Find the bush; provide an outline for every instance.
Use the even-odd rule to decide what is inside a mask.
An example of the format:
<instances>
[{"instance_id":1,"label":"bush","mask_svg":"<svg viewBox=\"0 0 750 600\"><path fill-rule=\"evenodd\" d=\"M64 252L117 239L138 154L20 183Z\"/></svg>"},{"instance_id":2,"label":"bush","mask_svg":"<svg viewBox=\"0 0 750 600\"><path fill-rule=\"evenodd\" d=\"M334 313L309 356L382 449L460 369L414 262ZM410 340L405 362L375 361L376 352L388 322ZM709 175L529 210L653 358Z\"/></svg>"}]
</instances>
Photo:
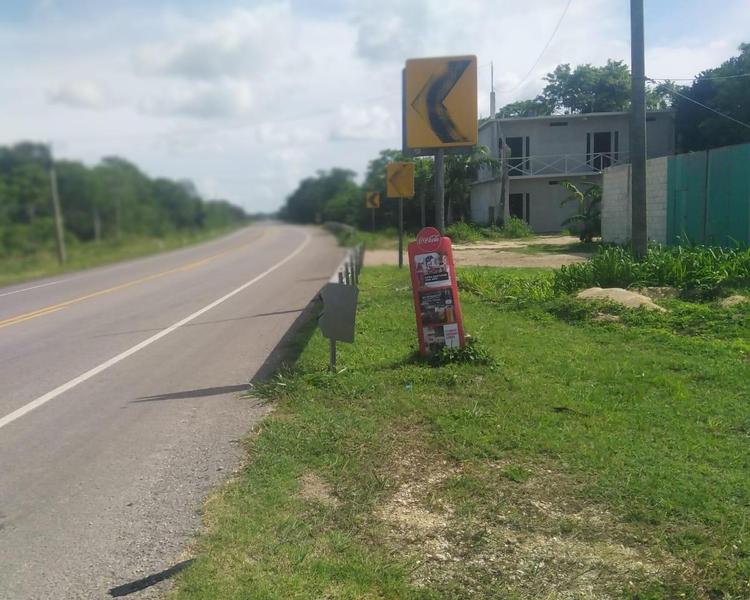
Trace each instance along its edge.
<instances>
[{"instance_id":1,"label":"bush","mask_svg":"<svg viewBox=\"0 0 750 600\"><path fill-rule=\"evenodd\" d=\"M485 301L501 304L510 304L518 306L547 300L553 296L553 281L551 273L542 273L529 276L508 274L508 272L491 268L463 268L458 273L458 285L460 290L471 293Z\"/></svg>"},{"instance_id":2,"label":"bush","mask_svg":"<svg viewBox=\"0 0 750 600\"><path fill-rule=\"evenodd\" d=\"M484 227L474 224L462 221L456 222L448 226L445 231L445 235L450 238L455 243L470 243L484 240L513 239L530 237L534 234L526 222L512 216L503 227L499 228L494 226Z\"/></svg>"},{"instance_id":3,"label":"bush","mask_svg":"<svg viewBox=\"0 0 750 600\"><path fill-rule=\"evenodd\" d=\"M673 247L651 246L643 259L636 258L630 249L617 246L604 247L588 261L562 267L554 274L554 288L557 293L570 293L593 286L608 287L670 286L680 289L684 294L710 297L719 294L723 289L735 287L746 287L750 285L750 248L718 248L702 246L681 246Z\"/></svg>"},{"instance_id":4,"label":"bush","mask_svg":"<svg viewBox=\"0 0 750 600\"><path fill-rule=\"evenodd\" d=\"M479 227L475 225L467 223L468 222L459 221L448 226L445 231L445 235L451 239L453 243L460 243L475 242L481 240L483 236Z\"/></svg>"},{"instance_id":5,"label":"bush","mask_svg":"<svg viewBox=\"0 0 750 600\"><path fill-rule=\"evenodd\" d=\"M507 238L524 238L532 236L533 232L525 221L516 217L510 217L507 222L505 222L501 230L502 237Z\"/></svg>"}]
</instances>

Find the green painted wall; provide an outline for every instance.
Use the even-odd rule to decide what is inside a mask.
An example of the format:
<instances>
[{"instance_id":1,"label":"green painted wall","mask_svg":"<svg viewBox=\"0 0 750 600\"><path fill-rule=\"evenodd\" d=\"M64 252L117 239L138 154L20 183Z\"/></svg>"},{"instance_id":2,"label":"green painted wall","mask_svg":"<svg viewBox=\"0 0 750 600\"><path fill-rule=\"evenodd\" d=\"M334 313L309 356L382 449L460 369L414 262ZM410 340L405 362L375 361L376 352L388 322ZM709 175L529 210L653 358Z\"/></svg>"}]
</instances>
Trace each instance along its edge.
<instances>
[{"instance_id":1,"label":"green painted wall","mask_svg":"<svg viewBox=\"0 0 750 600\"><path fill-rule=\"evenodd\" d=\"M667 185L667 244L675 244L686 239L691 242L717 245L750 244L750 144L745 144L674 156L669 159Z\"/></svg>"}]
</instances>

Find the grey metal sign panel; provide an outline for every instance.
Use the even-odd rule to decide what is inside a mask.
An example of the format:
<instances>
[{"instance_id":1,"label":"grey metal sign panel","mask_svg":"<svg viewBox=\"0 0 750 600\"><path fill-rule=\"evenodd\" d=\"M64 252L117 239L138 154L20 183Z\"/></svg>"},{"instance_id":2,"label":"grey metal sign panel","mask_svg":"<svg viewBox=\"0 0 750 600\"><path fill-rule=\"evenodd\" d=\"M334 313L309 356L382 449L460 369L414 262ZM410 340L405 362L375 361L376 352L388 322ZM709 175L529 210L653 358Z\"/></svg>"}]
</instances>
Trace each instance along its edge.
<instances>
[{"instance_id":1,"label":"grey metal sign panel","mask_svg":"<svg viewBox=\"0 0 750 600\"><path fill-rule=\"evenodd\" d=\"M321 291L324 307L318 322L323 336L332 340L353 343L354 339L356 309L357 307L358 290L356 286L336 283L327 283Z\"/></svg>"}]
</instances>

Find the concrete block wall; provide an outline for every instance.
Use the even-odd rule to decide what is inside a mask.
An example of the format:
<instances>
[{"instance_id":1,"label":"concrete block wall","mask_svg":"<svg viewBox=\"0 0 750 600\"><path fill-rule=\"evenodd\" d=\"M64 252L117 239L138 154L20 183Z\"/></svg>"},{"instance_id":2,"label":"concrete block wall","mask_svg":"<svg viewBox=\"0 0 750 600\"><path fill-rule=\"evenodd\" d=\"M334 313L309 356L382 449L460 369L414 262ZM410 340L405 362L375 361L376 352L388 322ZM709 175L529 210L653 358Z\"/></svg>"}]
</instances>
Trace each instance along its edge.
<instances>
[{"instance_id":1,"label":"concrete block wall","mask_svg":"<svg viewBox=\"0 0 750 600\"><path fill-rule=\"evenodd\" d=\"M605 170L603 178L602 224L602 238L604 242L625 243L631 240L631 165L621 165ZM667 185L668 157L647 160L647 226L649 239L662 244L666 244L667 202Z\"/></svg>"}]
</instances>

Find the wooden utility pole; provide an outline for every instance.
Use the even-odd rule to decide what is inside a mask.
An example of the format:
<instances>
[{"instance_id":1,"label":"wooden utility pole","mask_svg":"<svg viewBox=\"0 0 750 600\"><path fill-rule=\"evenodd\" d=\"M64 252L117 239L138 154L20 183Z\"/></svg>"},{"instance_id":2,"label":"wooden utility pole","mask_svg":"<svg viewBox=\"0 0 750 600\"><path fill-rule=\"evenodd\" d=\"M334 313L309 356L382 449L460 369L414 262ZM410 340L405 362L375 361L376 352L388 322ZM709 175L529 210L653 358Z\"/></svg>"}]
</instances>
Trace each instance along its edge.
<instances>
[{"instance_id":1,"label":"wooden utility pole","mask_svg":"<svg viewBox=\"0 0 750 600\"><path fill-rule=\"evenodd\" d=\"M630 154L632 167L631 204L632 213L631 228L631 237L634 251L638 257L646 255L648 242L647 231L646 149L645 65L644 32L644 0L631 0L631 112L630 135Z\"/></svg>"},{"instance_id":2,"label":"wooden utility pole","mask_svg":"<svg viewBox=\"0 0 750 600\"><path fill-rule=\"evenodd\" d=\"M66 251L65 247L63 222L58 193L56 172L54 164L54 159L50 158L50 174L51 196L54 219L55 223L56 242L59 265L63 265L66 261Z\"/></svg>"},{"instance_id":3,"label":"wooden utility pole","mask_svg":"<svg viewBox=\"0 0 750 600\"><path fill-rule=\"evenodd\" d=\"M444 152L443 148L438 148L435 153L434 166L434 175L435 217L435 227L443 234L445 229L444 179Z\"/></svg>"}]
</instances>

